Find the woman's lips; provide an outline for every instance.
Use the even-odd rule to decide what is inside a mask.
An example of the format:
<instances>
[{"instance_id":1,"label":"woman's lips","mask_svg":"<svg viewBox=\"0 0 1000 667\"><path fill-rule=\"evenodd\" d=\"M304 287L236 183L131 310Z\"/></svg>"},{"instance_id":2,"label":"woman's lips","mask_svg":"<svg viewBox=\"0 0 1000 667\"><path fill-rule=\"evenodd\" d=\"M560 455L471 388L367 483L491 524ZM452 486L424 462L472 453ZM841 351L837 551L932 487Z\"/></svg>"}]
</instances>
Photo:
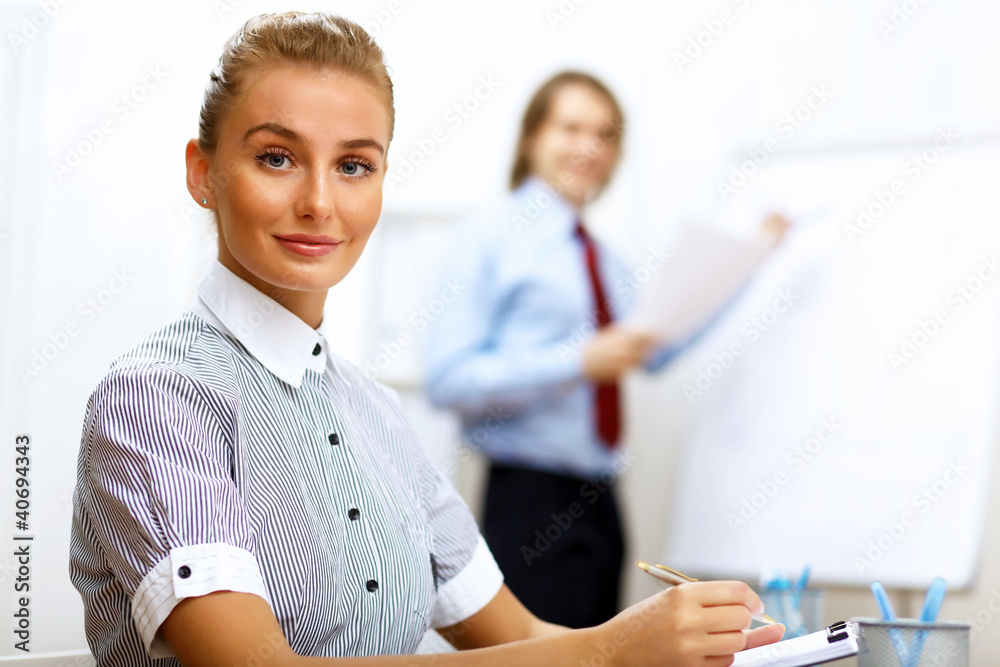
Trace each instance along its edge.
<instances>
[{"instance_id":1,"label":"woman's lips","mask_svg":"<svg viewBox=\"0 0 1000 667\"><path fill-rule=\"evenodd\" d=\"M302 234L292 234L275 237L282 246L294 253L305 256L312 257L317 257L326 255L334 251L339 244L341 242L328 236L314 236Z\"/></svg>"}]
</instances>

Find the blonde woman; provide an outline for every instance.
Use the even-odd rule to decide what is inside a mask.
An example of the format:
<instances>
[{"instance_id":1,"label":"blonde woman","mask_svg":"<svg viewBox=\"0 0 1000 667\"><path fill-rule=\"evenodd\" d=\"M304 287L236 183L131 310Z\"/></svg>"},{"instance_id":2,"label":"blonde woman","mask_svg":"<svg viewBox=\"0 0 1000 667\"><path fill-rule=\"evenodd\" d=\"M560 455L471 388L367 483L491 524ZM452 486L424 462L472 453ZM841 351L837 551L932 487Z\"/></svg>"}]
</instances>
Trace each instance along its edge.
<instances>
[{"instance_id":1,"label":"blonde woman","mask_svg":"<svg viewBox=\"0 0 1000 667\"><path fill-rule=\"evenodd\" d=\"M322 317L326 293L352 269L379 217L387 150L393 131L392 89L380 50L360 27L336 16L290 13L252 18L227 44L206 91L198 137L187 145L187 184L194 199L216 215L219 258L206 275L191 309L116 360L91 397L83 429L72 535L71 576L85 603L87 636L99 665L219 665L380 664L575 665L599 658L603 664L729 664L733 651L779 639L781 628L745 631L761 602L745 584L730 582L680 586L647 600L599 627L576 631L540 622L511 595L468 510L449 482L431 466L415 439L393 392L369 379L330 350L325 333L339 323ZM432 626L462 651L441 656L408 656Z\"/></svg>"}]
</instances>

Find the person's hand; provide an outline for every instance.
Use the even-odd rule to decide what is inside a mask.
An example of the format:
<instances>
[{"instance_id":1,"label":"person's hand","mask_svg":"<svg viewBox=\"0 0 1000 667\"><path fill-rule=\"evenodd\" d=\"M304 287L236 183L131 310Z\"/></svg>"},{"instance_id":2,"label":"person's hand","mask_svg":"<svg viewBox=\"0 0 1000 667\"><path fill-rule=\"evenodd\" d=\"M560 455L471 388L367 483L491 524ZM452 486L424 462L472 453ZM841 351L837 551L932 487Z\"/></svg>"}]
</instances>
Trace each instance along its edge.
<instances>
[{"instance_id":1,"label":"person's hand","mask_svg":"<svg viewBox=\"0 0 1000 667\"><path fill-rule=\"evenodd\" d=\"M759 236L774 248L782 242L791 225L790 221L780 213L773 213L763 220L759 229Z\"/></svg>"},{"instance_id":2,"label":"person's hand","mask_svg":"<svg viewBox=\"0 0 1000 667\"><path fill-rule=\"evenodd\" d=\"M633 331L613 326L601 328L588 342L583 354L583 375L596 383L613 382L629 370L643 362L656 342L655 337L647 333Z\"/></svg>"},{"instance_id":3,"label":"person's hand","mask_svg":"<svg viewBox=\"0 0 1000 667\"><path fill-rule=\"evenodd\" d=\"M625 610L598 628L606 638L594 648L605 655L611 665L670 665L680 667L725 667L731 664L734 652L777 641L783 636L785 628L779 624L766 626L750 631L751 615L762 611L763 606L759 598L745 583L732 581L686 583L663 591Z\"/></svg>"}]
</instances>

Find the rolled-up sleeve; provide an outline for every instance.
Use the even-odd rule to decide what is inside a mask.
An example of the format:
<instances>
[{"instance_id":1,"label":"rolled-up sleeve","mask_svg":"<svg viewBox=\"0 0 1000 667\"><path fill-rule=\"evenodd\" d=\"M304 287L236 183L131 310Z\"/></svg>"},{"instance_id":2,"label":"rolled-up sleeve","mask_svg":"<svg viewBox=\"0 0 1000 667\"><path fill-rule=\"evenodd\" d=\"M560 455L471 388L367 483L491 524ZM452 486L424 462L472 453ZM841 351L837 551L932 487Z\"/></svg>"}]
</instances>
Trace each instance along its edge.
<instances>
[{"instance_id":1,"label":"rolled-up sleeve","mask_svg":"<svg viewBox=\"0 0 1000 667\"><path fill-rule=\"evenodd\" d=\"M431 626L435 628L446 627L467 619L485 607L496 595L503 583L503 576L482 536L479 536L468 562L454 577L440 587Z\"/></svg>"},{"instance_id":2,"label":"rolled-up sleeve","mask_svg":"<svg viewBox=\"0 0 1000 667\"><path fill-rule=\"evenodd\" d=\"M172 656L168 646L156 637L158 629L180 600L223 590L253 593L270 602L254 553L255 545L245 505L232 478L231 419L234 410L211 388L164 364L120 368L108 375L91 396L81 444L79 480L75 512L92 549L104 559L121 587L132 597L132 617L151 658Z\"/></svg>"},{"instance_id":3,"label":"rolled-up sleeve","mask_svg":"<svg viewBox=\"0 0 1000 667\"><path fill-rule=\"evenodd\" d=\"M499 590L503 582L503 576L481 534L469 509L450 481L439 472L433 471L436 488L431 504L429 516L438 584L437 599L431 625L434 629L449 626L468 618L486 606Z\"/></svg>"}]
</instances>

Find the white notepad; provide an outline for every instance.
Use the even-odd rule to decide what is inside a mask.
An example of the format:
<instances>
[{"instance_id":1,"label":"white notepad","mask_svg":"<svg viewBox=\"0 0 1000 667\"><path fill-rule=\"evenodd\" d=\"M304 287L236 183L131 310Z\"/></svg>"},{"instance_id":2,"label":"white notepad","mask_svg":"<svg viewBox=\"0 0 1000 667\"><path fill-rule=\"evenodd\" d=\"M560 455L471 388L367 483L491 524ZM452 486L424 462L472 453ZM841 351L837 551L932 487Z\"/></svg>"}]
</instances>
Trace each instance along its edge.
<instances>
[{"instance_id":1,"label":"white notepad","mask_svg":"<svg viewBox=\"0 0 1000 667\"><path fill-rule=\"evenodd\" d=\"M856 655L859 651L858 631L854 623L841 621L815 633L743 651L736 653L732 667L805 667Z\"/></svg>"}]
</instances>

